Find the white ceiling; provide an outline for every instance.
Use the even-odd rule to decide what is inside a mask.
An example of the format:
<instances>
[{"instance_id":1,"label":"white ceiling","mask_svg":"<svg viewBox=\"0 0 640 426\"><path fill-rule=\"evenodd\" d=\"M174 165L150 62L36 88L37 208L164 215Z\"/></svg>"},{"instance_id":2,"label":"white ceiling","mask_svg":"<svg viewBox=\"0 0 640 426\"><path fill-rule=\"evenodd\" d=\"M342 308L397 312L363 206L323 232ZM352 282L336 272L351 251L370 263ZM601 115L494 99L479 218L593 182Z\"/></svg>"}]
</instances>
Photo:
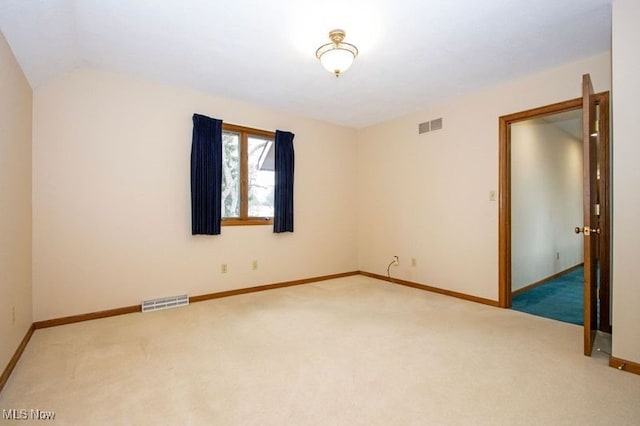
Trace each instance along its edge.
<instances>
[{"instance_id":1,"label":"white ceiling","mask_svg":"<svg viewBox=\"0 0 640 426\"><path fill-rule=\"evenodd\" d=\"M580 109L558 113L546 116L539 119L539 122L545 124L551 124L580 142L582 142L583 136L583 130L582 126L583 122L582 117L582 109ZM533 122L536 122L534 118Z\"/></svg>"},{"instance_id":2,"label":"white ceiling","mask_svg":"<svg viewBox=\"0 0 640 426\"><path fill-rule=\"evenodd\" d=\"M217 95L248 101L286 112L357 128L416 111L471 90L554 66L571 60L609 50L611 25L610 0L291 0L0 0L0 27L33 88L77 67L88 66L187 87ZM338 79L323 69L315 57L315 49L328 41L328 32L336 27L347 31L346 41L358 46L360 53L353 66Z\"/></svg>"}]
</instances>

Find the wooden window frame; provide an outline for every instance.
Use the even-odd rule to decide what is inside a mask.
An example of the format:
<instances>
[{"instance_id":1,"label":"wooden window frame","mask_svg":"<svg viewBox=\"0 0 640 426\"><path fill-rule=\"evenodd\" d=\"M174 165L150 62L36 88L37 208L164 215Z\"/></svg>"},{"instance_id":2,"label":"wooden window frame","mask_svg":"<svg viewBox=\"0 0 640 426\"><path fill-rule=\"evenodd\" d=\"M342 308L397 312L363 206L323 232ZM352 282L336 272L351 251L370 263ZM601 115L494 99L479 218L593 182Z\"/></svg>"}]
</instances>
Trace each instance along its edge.
<instances>
[{"instance_id":1,"label":"wooden window frame","mask_svg":"<svg viewBox=\"0 0 640 426\"><path fill-rule=\"evenodd\" d=\"M240 149L240 217L236 218L221 218L221 226L269 225L273 225L273 217L269 218L248 217L248 210L248 140L249 136L256 136L270 139L275 142L275 132L241 126L227 123L222 123L222 132L235 133L239 135Z\"/></svg>"}]
</instances>

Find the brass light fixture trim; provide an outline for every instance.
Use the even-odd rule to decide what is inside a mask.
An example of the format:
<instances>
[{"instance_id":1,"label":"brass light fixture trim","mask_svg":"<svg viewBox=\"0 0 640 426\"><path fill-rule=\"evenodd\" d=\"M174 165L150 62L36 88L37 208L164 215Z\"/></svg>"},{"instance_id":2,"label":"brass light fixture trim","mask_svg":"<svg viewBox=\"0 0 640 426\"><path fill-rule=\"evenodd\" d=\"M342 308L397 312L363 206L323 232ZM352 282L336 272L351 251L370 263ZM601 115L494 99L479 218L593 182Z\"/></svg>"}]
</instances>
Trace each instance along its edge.
<instances>
[{"instance_id":1,"label":"brass light fixture trim","mask_svg":"<svg viewBox=\"0 0 640 426\"><path fill-rule=\"evenodd\" d=\"M358 50L355 45L343 42L346 36L345 30L336 29L329 32L329 38L331 42L323 45L318 48L316 52L316 56L327 70L334 73L336 77L349 68L358 54Z\"/></svg>"}]
</instances>

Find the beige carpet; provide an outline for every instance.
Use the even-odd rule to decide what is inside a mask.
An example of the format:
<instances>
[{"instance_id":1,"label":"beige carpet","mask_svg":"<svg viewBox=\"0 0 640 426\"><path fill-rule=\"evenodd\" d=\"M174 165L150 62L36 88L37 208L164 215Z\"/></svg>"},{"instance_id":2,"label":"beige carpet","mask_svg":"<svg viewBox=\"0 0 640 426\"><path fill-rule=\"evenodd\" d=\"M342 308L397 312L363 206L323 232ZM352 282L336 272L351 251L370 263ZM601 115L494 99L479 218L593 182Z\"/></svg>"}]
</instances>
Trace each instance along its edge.
<instances>
[{"instance_id":1,"label":"beige carpet","mask_svg":"<svg viewBox=\"0 0 640 426\"><path fill-rule=\"evenodd\" d=\"M640 377L607 367L607 358L582 356L582 328L513 311L499 309L400 286L360 276L342 279L204 302L172 310L115 317L36 331L20 362L0 396L0 409L37 409L56 412L56 424L87 425L431 425L640 425Z\"/></svg>"}]
</instances>

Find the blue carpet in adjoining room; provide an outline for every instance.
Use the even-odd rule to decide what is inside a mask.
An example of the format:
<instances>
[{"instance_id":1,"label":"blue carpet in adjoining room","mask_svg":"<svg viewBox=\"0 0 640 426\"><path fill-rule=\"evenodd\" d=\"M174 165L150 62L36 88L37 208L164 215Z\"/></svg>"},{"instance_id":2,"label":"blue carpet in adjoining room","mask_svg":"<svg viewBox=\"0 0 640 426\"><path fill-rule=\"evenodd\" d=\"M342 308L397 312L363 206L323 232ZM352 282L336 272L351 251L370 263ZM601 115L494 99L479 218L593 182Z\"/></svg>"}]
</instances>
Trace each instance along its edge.
<instances>
[{"instance_id":1,"label":"blue carpet in adjoining room","mask_svg":"<svg viewBox=\"0 0 640 426\"><path fill-rule=\"evenodd\" d=\"M579 267L548 282L516 296L512 300L512 309L519 311L574 324L583 325L583 301L584 271L583 267Z\"/></svg>"}]
</instances>

